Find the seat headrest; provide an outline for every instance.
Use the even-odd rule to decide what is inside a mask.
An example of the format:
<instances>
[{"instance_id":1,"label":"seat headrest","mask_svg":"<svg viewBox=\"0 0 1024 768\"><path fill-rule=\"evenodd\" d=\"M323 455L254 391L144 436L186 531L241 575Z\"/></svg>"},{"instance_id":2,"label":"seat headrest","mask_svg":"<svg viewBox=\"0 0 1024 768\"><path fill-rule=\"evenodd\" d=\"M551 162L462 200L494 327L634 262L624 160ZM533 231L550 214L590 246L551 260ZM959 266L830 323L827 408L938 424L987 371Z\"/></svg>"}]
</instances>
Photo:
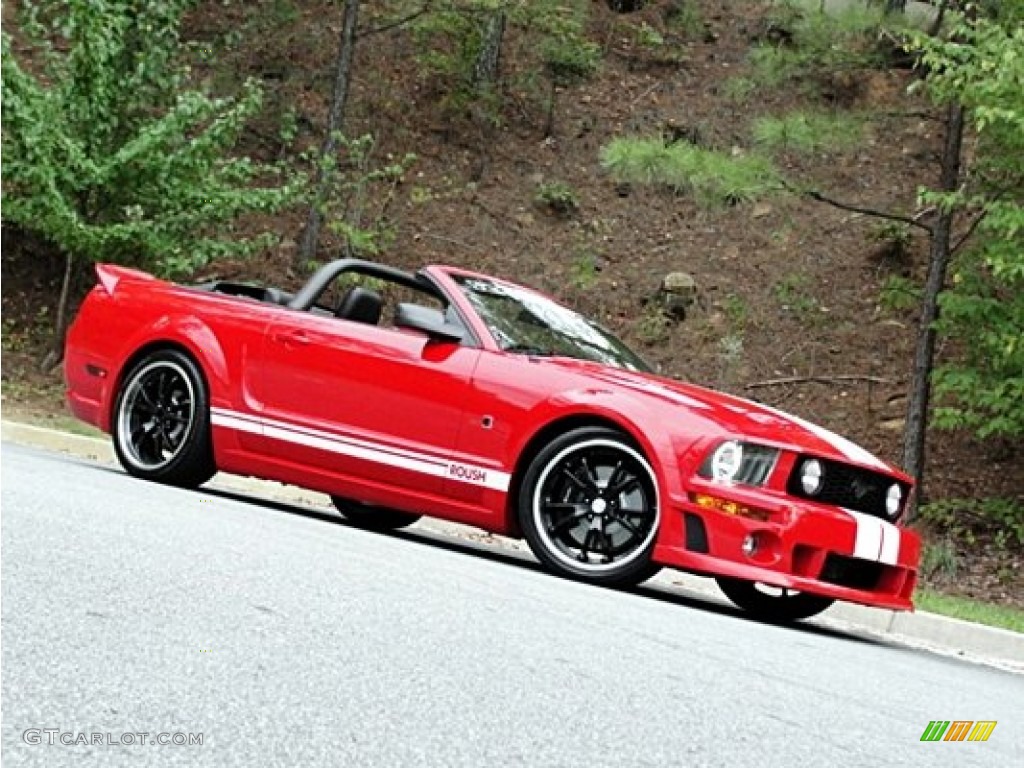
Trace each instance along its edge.
<instances>
[{"instance_id":1,"label":"seat headrest","mask_svg":"<svg viewBox=\"0 0 1024 768\"><path fill-rule=\"evenodd\" d=\"M373 291L356 285L350 289L340 301L335 312L335 316L342 319L374 325L379 323L383 308L383 301L380 295Z\"/></svg>"}]
</instances>

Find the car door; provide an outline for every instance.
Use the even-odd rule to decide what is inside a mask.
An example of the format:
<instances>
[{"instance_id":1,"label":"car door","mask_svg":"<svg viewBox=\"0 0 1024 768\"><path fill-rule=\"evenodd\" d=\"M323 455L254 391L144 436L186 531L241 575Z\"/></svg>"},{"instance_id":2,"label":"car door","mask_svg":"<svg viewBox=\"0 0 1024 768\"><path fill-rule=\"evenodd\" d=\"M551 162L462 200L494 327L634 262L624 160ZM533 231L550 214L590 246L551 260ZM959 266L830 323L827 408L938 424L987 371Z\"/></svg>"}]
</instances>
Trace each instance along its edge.
<instances>
[{"instance_id":1,"label":"car door","mask_svg":"<svg viewBox=\"0 0 1024 768\"><path fill-rule=\"evenodd\" d=\"M406 489L414 496L439 494L450 469L448 460L456 442L462 408L480 350L451 343L435 342L418 333L307 313L285 313L268 327L252 386L262 415L265 451L275 459L307 473L306 481L312 488L324 485L317 480L326 474L335 482Z\"/></svg>"}]
</instances>

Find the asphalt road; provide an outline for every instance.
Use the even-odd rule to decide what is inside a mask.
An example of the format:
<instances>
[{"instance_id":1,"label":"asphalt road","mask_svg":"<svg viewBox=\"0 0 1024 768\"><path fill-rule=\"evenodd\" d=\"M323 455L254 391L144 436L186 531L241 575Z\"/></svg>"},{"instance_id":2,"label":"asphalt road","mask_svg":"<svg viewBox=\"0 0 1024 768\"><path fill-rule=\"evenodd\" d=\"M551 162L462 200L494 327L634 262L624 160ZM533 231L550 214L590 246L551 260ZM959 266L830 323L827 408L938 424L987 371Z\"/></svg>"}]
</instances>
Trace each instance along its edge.
<instances>
[{"instance_id":1,"label":"asphalt road","mask_svg":"<svg viewBox=\"0 0 1024 768\"><path fill-rule=\"evenodd\" d=\"M136 481L114 470L4 444L2 458L2 759L10 766L170 765L471 766L911 766L1024 766L1024 676L820 628L780 628L747 620L723 605L662 591L616 592L558 580L514 554L424 532L385 537L347 527L331 513L246 500L217 491L185 492ZM933 719L998 720L986 743L920 743L921 733ZM203 745L60 745L59 740L143 733L203 733ZM26 729L57 729L38 734L39 744L25 744Z\"/></svg>"}]
</instances>

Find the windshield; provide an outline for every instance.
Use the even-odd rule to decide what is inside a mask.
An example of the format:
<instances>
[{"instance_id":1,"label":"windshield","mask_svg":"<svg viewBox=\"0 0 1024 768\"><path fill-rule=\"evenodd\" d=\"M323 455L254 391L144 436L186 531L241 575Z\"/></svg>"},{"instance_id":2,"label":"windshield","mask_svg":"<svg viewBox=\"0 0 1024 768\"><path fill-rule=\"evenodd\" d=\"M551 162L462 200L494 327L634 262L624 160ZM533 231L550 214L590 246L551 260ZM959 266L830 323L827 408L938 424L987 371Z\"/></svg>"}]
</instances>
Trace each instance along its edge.
<instances>
[{"instance_id":1,"label":"windshield","mask_svg":"<svg viewBox=\"0 0 1024 768\"><path fill-rule=\"evenodd\" d=\"M531 355L560 356L592 361L629 370L650 372L651 368L622 342L601 326L581 315L541 295L513 285L476 277L452 276L486 325L499 346L506 351Z\"/></svg>"}]
</instances>

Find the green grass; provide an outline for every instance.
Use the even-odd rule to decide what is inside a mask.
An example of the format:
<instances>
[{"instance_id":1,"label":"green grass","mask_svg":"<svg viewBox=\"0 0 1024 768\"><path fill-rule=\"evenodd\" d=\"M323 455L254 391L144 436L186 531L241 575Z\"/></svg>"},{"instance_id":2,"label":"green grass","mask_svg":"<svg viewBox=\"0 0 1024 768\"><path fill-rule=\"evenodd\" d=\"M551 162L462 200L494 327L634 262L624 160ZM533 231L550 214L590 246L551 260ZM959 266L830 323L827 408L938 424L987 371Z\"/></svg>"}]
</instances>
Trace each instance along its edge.
<instances>
[{"instance_id":1,"label":"green grass","mask_svg":"<svg viewBox=\"0 0 1024 768\"><path fill-rule=\"evenodd\" d=\"M915 605L918 610L939 614L950 617L1024 633L1024 611L1006 606L996 605L967 598L946 595L923 589L915 593Z\"/></svg>"},{"instance_id":2,"label":"green grass","mask_svg":"<svg viewBox=\"0 0 1024 768\"><path fill-rule=\"evenodd\" d=\"M709 207L750 202L769 195L782 189L781 179L769 160L757 155L731 155L682 143L666 144L661 138L620 138L614 140L601 150L601 164L617 181L665 185L677 192L692 194L698 204Z\"/></svg>"},{"instance_id":3,"label":"green grass","mask_svg":"<svg viewBox=\"0 0 1024 768\"><path fill-rule=\"evenodd\" d=\"M855 116L832 113L795 112L778 117L763 117L756 120L753 126L754 141L772 151L790 150L803 153L810 153L826 151L840 152L856 147L863 139L863 121Z\"/></svg>"}]
</instances>

